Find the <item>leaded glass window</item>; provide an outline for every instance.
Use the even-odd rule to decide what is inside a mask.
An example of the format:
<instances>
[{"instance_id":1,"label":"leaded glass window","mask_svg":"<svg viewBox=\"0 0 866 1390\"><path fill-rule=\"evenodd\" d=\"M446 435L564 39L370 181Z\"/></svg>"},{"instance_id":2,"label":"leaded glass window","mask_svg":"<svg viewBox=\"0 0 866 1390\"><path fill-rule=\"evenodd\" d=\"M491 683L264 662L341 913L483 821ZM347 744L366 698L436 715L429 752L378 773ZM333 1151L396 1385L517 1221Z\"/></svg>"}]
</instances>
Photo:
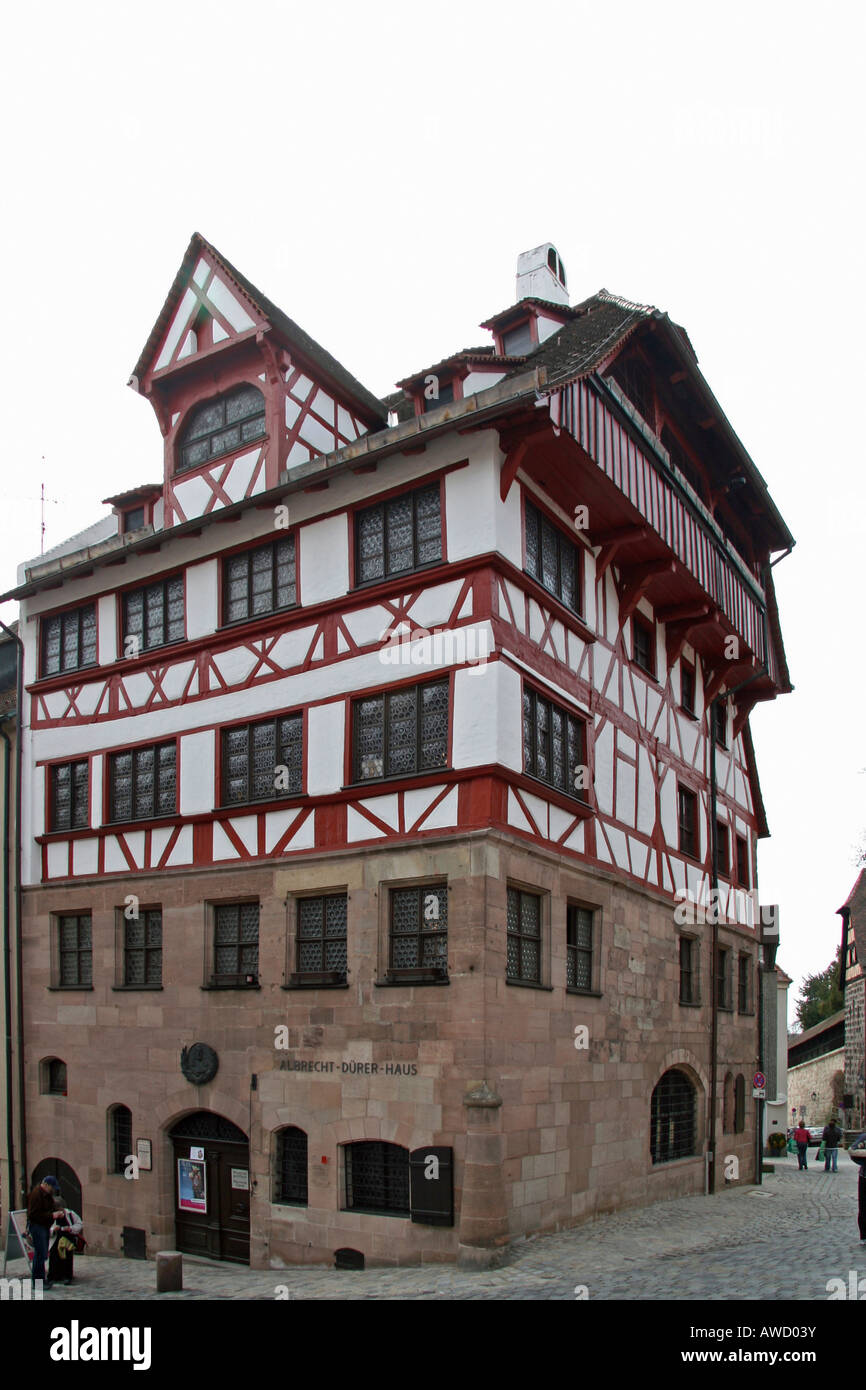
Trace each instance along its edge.
<instances>
[{"instance_id":1,"label":"leaded glass window","mask_svg":"<svg viewBox=\"0 0 866 1390\"><path fill-rule=\"evenodd\" d=\"M129 987L140 986L158 986L162 984L162 909L141 909L136 919L124 920L124 984Z\"/></svg>"},{"instance_id":2,"label":"leaded glass window","mask_svg":"<svg viewBox=\"0 0 866 1390\"><path fill-rule=\"evenodd\" d=\"M185 639L184 583L182 575L166 579L143 588L125 593L123 597L124 629L124 655L131 655Z\"/></svg>"},{"instance_id":3,"label":"leaded glass window","mask_svg":"<svg viewBox=\"0 0 866 1390\"><path fill-rule=\"evenodd\" d=\"M41 641L42 645L41 676L45 677L97 663L97 632L95 604L88 604L76 609L43 618L41 622Z\"/></svg>"},{"instance_id":4,"label":"leaded glass window","mask_svg":"<svg viewBox=\"0 0 866 1390\"><path fill-rule=\"evenodd\" d=\"M303 718L300 713L222 730L222 800L225 805L261 800L270 800L301 794L303 781Z\"/></svg>"},{"instance_id":5,"label":"leaded glass window","mask_svg":"<svg viewBox=\"0 0 866 1390\"><path fill-rule=\"evenodd\" d=\"M436 484L404 494L359 512L356 517L357 583L367 583L437 562L442 558L440 499L440 484Z\"/></svg>"},{"instance_id":6,"label":"leaded glass window","mask_svg":"<svg viewBox=\"0 0 866 1390\"><path fill-rule=\"evenodd\" d=\"M296 1205L308 1205L308 1143L307 1134L299 1128L291 1126L278 1132L276 1139L276 1181L275 1202Z\"/></svg>"},{"instance_id":7,"label":"leaded glass window","mask_svg":"<svg viewBox=\"0 0 866 1390\"><path fill-rule=\"evenodd\" d=\"M534 504L527 500L525 506L526 571L573 611L579 613L581 609L580 578L580 559L578 549Z\"/></svg>"},{"instance_id":8,"label":"leaded glass window","mask_svg":"<svg viewBox=\"0 0 866 1390\"><path fill-rule=\"evenodd\" d=\"M259 903L236 903L232 904L219 904L214 907L214 958L212 983L219 985L254 985L258 983L259 921Z\"/></svg>"},{"instance_id":9,"label":"leaded glass window","mask_svg":"<svg viewBox=\"0 0 866 1390\"><path fill-rule=\"evenodd\" d=\"M449 683L447 679L363 698L354 703L354 777L357 782L392 776L410 776L445 766L447 761Z\"/></svg>"},{"instance_id":10,"label":"leaded glass window","mask_svg":"<svg viewBox=\"0 0 866 1390\"><path fill-rule=\"evenodd\" d=\"M123 753L112 754L109 758L109 814L112 822L153 819L175 813L177 808L176 771L176 742L136 748Z\"/></svg>"},{"instance_id":11,"label":"leaded glass window","mask_svg":"<svg viewBox=\"0 0 866 1390\"><path fill-rule=\"evenodd\" d=\"M90 822L89 789L89 761L85 759L51 767L51 831L65 831L88 827Z\"/></svg>"},{"instance_id":12,"label":"leaded glass window","mask_svg":"<svg viewBox=\"0 0 866 1390\"><path fill-rule=\"evenodd\" d=\"M377 1141L363 1141L345 1145L346 1197L348 1209L400 1216L410 1215L409 1196L409 1150L396 1145Z\"/></svg>"},{"instance_id":13,"label":"leaded glass window","mask_svg":"<svg viewBox=\"0 0 866 1390\"><path fill-rule=\"evenodd\" d=\"M582 720L570 714L529 687L525 687L523 695L523 727L524 769L526 773L569 795L585 801L585 727Z\"/></svg>"},{"instance_id":14,"label":"leaded glass window","mask_svg":"<svg viewBox=\"0 0 866 1390\"><path fill-rule=\"evenodd\" d=\"M110 1112L110 1171L114 1173L125 1173L126 1161L132 1150L132 1120L131 1111L123 1105L117 1105Z\"/></svg>"},{"instance_id":15,"label":"leaded glass window","mask_svg":"<svg viewBox=\"0 0 866 1390\"><path fill-rule=\"evenodd\" d=\"M228 557L223 561L224 622L232 623L271 613L293 606L296 602L296 567L295 536L291 535Z\"/></svg>"},{"instance_id":16,"label":"leaded glass window","mask_svg":"<svg viewBox=\"0 0 866 1390\"><path fill-rule=\"evenodd\" d=\"M265 436L265 402L262 393L253 385L245 384L216 399L207 402L192 411L179 438L176 472L181 473L203 465L216 458Z\"/></svg>"},{"instance_id":17,"label":"leaded glass window","mask_svg":"<svg viewBox=\"0 0 866 1390\"><path fill-rule=\"evenodd\" d=\"M390 967L392 971L419 969L436 969L444 975L447 971L447 927L448 901L447 884L394 889L390 892Z\"/></svg>"},{"instance_id":18,"label":"leaded glass window","mask_svg":"<svg viewBox=\"0 0 866 1390\"><path fill-rule=\"evenodd\" d=\"M515 981L541 983L541 897L536 894L510 887L507 890L507 978Z\"/></svg>"},{"instance_id":19,"label":"leaded glass window","mask_svg":"<svg viewBox=\"0 0 866 1390\"><path fill-rule=\"evenodd\" d=\"M698 853L697 842L697 795L681 785L678 790L679 850L693 858L697 858Z\"/></svg>"},{"instance_id":20,"label":"leaded glass window","mask_svg":"<svg viewBox=\"0 0 866 1390\"><path fill-rule=\"evenodd\" d=\"M325 972L337 972L345 978L347 967L347 895L344 893L298 899L297 907L297 975Z\"/></svg>"},{"instance_id":21,"label":"leaded glass window","mask_svg":"<svg viewBox=\"0 0 866 1390\"><path fill-rule=\"evenodd\" d=\"M59 916L57 924L58 939L59 983L60 987L90 987L92 983L92 922L90 913L78 914L66 914Z\"/></svg>"},{"instance_id":22,"label":"leaded glass window","mask_svg":"<svg viewBox=\"0 0 866 1390\"><path fill-rule=\"evenodd\" d=\"M567 987L574 989L589 991L592 987L593 926L594 916L592 910L572 905L567 908Z\"/></svg>"},{"instance_id":23,"label":"leaded glass window","mask_svg":"<svg viewBox=\"0 0 866 1390\"><path fill-rule=\"evenodd\" d=\"M673 1068L664 1074L653 1091L651 1101L651 1130L650 1141L652 1164L662 1163L693 1155L695 1151L696 1123L696 1098L694 1086L684 1072Z\"/></svg>"}]
</instances>

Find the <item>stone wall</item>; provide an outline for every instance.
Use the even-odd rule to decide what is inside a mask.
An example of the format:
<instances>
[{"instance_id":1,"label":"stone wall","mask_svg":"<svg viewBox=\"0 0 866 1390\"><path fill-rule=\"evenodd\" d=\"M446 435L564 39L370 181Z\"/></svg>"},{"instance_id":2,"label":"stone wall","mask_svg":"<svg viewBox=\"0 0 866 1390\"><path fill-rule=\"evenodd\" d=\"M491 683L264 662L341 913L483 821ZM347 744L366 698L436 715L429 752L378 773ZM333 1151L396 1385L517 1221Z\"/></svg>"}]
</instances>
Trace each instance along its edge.
<instances>
[{"instance_id":1,"label":"stone wall","mask_svg":"<svg viewBox=\"0 0 866 1390\"><path fill-rule=\"evenodd\" d=\"M797 1120L801 1119L801 1107L804 1107L803 1121L808 1126L826 1124L831 1118L838 1119L833 1092L834 1077L844 1071L845 1049L839 1049L791 1068L788 1072L788 1114L796 1107Z\"/></svg>"}]
</instances>

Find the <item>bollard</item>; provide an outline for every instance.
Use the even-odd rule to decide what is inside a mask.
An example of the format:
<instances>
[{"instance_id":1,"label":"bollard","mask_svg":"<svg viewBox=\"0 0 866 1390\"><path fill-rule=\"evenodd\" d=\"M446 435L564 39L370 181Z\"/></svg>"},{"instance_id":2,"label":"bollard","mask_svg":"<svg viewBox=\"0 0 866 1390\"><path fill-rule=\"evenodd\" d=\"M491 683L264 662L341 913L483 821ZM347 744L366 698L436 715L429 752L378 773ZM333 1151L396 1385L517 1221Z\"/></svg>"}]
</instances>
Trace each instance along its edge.
<instances>
[{"instance_id":1,"label":"bollard","mask_svg":"<svg viewBox=\"0 0 866 1390\"><path fill-rule=\"evenodd\" d=\"M175 1251L163 1251L156 1254L156 1289L158 1293L183 1291L183 1272L182 1253Z\"/></svg>"}]
</instances>

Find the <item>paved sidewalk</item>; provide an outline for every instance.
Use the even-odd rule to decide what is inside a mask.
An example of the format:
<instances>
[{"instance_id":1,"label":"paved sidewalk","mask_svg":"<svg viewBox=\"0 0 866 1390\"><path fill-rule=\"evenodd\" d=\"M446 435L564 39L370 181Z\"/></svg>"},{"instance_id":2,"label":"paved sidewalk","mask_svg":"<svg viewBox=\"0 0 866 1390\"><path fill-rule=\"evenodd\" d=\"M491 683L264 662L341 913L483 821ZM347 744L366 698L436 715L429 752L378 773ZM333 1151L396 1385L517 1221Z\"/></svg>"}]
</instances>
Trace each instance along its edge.
<instances>
[{"instance_id":1,"label":"paved sidewalk","mask_svg":"<svg viewBox=\"0 0 866 1390\"><path fill-rule=\"evenodd\" d=\"M837 1174L827 1174L813 1159L807 1172L798 1172L796 1160L782 1159L760 1188L733 1188L714 1197L690 1197L603 1217L576 1230L525 1240L512 1247L502 1268L472 1274L448 1265L341 1272L322 1266L261 1271L185 1258L183 1293L156 1295L154 1263L85 1255L77 1260L74 1287L55 1286L44 1295L45 1301L118 1300L272 1300L285 1295L294 1300L425 1300L439 1297L454 1300L575 1300L575 1287L584 1286L589 1300L827 1300L829 1279L842 1279L847 1288L851 1270L866 1284L866 1245L859 1242L857 1227L857 1167L842 1153ZM7 1276L23 1273L22 1262L10 1263Z\"/></svg>"}]
</instances>

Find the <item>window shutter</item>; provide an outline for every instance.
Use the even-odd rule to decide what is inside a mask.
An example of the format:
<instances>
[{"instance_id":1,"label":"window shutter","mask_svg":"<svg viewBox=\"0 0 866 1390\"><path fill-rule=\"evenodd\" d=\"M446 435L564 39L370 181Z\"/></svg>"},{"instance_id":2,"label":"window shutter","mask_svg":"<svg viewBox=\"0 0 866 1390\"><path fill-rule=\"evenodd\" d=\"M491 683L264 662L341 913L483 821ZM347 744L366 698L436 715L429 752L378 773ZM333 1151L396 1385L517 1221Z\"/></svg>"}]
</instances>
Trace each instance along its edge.
<instances>
[{"instance_id":1,"label":"window shutter","mask_svg":"<svg viewBox=\"0 0 866 1390\"><path fill-rule=\"evenodd\" d=\"M454 1225L453 1198L453 1149L449 1147L430 1146L410 1152L410 1215L413 1223L449 1227Z\"/></svg>"}]
</instances>

